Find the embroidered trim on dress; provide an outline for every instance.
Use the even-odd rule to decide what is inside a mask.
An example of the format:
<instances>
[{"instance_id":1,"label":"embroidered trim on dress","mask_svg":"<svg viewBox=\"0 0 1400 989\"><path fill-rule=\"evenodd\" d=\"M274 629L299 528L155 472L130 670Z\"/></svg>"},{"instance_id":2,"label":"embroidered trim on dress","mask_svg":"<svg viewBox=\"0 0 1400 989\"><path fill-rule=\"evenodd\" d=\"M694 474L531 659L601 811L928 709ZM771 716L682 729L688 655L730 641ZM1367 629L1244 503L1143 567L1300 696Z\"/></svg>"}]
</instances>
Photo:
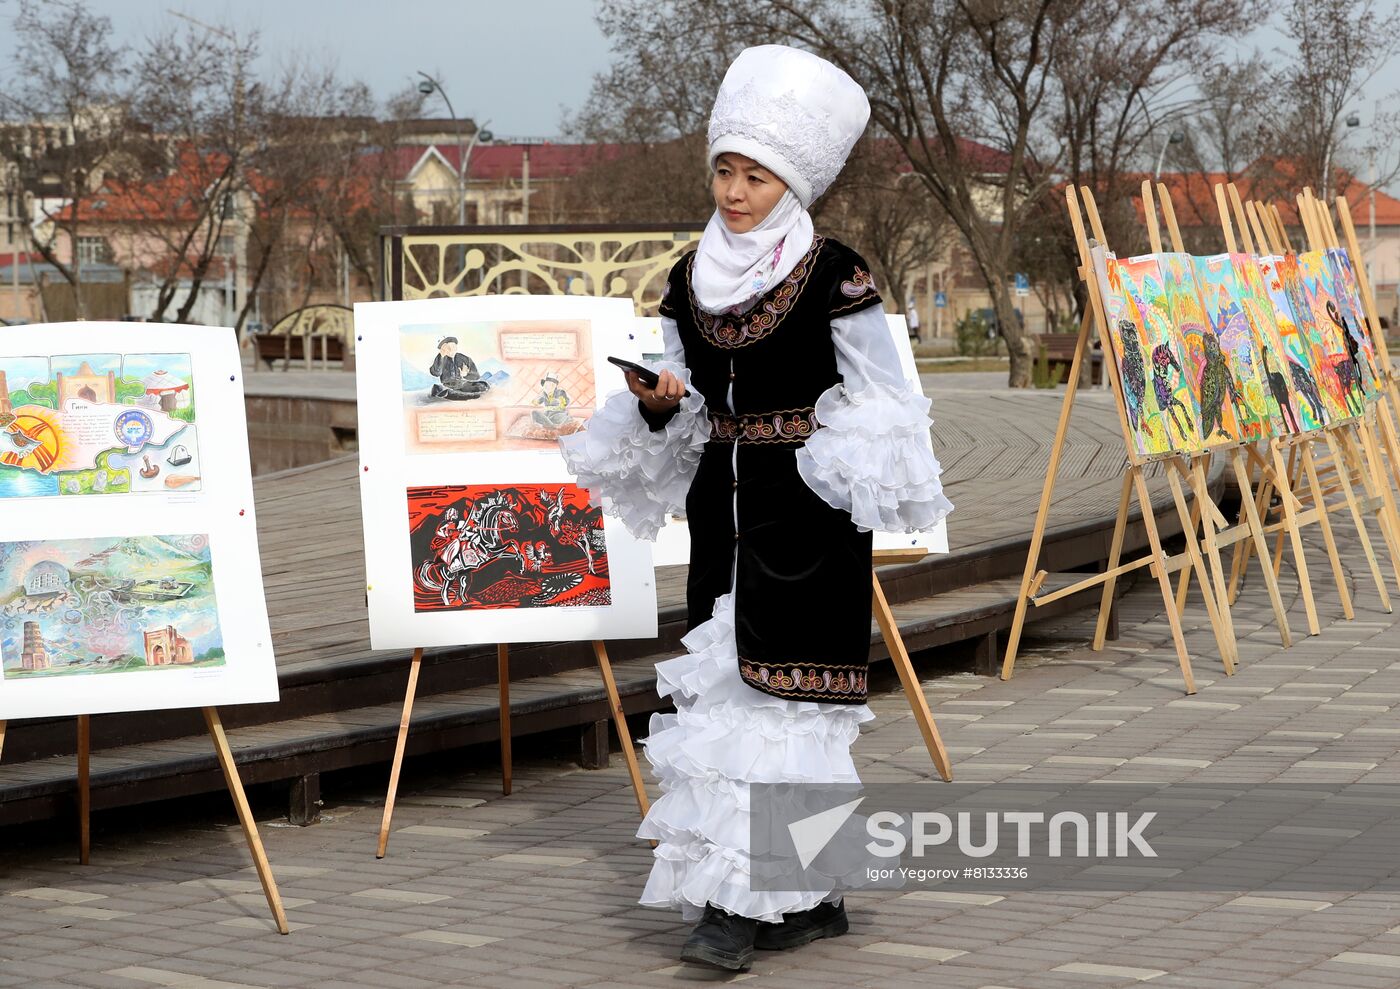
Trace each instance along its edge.
<instances>
[{"instance_id":1,"label":"embroidered trim on dress","mask_svg":"<svg viewBox=\"0 0 1400 989\"><path fill-rule=\"evenodd\" d=\"M750 413L737 416L719 412L710 412L712 442L722 442L790 444L803 442L820 428L813 406L760 413Z\"/></svg>"},{"instance_id":2,"label":"embroidered trim on dress","mask_svg":"<svg viewBox=\"0 0 1400 989\"><path fill-rule=\"evenodd\" d=\"M791 695L810 700L828 697L840 701L863 700L867 691L867 667L855 664L805 663L788 665L766 664L741 659L739 666L741 678L757 689L773 695Z\"/></svg>"},{"instance_id":3,"label":"embroidered trim on dress","mask_svg":"<svg viewBox=\"0 0 1400 989\"><path fill-rule=\"evenodd\" d=\"M839 286L840 295L854 301L839 305L833 305L829 312L831 316L876 303L881 301L871 273L856 265L852 278L841 282Z\"/></svg>"},{"instance_id":4,"label":"embroidered trim on dress","mask_svg":"<svg viewBox=\"0 0 1400 989\"><path fill-rule=\"evenodd\" d=\"M815 265L816 258L826 239L819 235L814 238L812 246L783 281L749 311L744 314L723 313L718 315L708 313L701 309L694 295L693 286L694 252L691 256L690 271L687 278L693 315L702 334L711 344L724 349L736 349L758 341L768 335L779 326L801 296Z\"/></svg>"}]
</instances>

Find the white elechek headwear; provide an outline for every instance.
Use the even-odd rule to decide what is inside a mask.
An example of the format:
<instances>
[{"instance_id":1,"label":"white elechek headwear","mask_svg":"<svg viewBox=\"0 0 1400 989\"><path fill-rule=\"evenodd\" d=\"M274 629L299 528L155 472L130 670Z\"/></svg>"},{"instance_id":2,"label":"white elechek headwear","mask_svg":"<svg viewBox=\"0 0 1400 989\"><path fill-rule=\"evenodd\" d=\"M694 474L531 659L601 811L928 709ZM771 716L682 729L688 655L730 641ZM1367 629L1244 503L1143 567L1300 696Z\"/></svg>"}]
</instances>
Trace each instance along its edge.
<instances>
[{"instance_id":1,"label":"white elechek headwear","mask_svg":"<svg viewBox=\"0 0 1400 989\"><path fill-rule=\"evenodd\" d=\"M779 45L767 45L745 49L729 67L719 91L708 126L709 160L711 167L719 154L732 151L754 159L785 181L805 209L833 183L868 122L870 107L863 89L842 69L806 51Z\"/></svg>"},{"instance_id":2,"label":"white elechek headwear","mask_svg":"<svg viewBox=\"0 0 1400 989\"><path fill-rule=\"evenodd\" d=\"M765 219L745 234L731 233L716 210L701 238L693 271L692 287L700 307L713 313L740 306L770 289L788 275L810 248L815 234L806 207L830 187L869 120L869 103L861 87L838 67L810 53L785 46L767 45L744 49L729 67L717 96L708 127L708 162L712 170L719 155L730 151L755 160L785 182L789 189Z\"/></svg>"}]
</instances>

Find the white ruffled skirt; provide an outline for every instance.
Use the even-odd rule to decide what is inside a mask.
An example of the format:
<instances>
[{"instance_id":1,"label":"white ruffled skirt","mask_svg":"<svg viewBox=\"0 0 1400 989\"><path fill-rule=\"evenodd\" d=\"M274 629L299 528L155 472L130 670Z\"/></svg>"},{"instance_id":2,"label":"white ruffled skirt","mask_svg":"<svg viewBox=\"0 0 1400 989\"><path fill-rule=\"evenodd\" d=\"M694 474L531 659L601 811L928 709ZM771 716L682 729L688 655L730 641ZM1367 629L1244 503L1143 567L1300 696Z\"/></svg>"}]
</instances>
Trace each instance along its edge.
<instances>
[{"instance_id":1,"label":"white ruffled skirt","mask_svg":"<svg viewBox=\"0 0 1400 989\"><path fill-rule=\"evenodd\" d=\"M784 914L807 910L835 896L831 891L755 891L750 888L749 783L858 783L850 751L863 723L875 717L867 706L792 701L770 696L748 686L739 676L732 592L717 599L712 618L683 639L688 654L657 664L659 694L673 698L677 712L653 714L644 750L663 791L638 830L639 837L658 841L653 866L640 902L647 906L679 908L686 921L698 921L707 903L755 920L779 922Z\"/></svg>"}]
</instances>

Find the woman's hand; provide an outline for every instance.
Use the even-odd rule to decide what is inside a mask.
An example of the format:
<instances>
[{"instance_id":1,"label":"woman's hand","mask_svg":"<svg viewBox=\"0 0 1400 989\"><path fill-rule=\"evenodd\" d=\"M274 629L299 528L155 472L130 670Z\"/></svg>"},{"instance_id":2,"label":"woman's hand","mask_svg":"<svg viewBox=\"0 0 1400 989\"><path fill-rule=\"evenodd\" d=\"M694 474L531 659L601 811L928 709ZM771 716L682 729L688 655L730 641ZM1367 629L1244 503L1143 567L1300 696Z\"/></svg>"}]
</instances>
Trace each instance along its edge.
<instances>
[{"instance_id":1,"label":"woman's hand","mask_svg":"<svg viewBox=\"0 0 1400 989\"><path fill-rule=\"evenodd\" d=\"M629 389L650 411L658 413L667 411L679 404L684 391L684 386L678 377L669 370L662 370L659 375L659 380L655 390L643 384L636 372L629 371L624 374Z\"/></svg>"}]
</instances>

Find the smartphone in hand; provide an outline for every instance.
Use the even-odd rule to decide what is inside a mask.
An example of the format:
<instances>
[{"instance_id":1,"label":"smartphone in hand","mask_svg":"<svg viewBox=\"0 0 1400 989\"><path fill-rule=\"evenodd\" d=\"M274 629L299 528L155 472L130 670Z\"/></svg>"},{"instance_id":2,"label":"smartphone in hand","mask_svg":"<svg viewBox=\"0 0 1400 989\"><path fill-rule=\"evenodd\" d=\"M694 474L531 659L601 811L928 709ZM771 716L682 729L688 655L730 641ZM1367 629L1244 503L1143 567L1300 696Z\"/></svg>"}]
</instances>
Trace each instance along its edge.
<instances>
[{"instance_id":1,"label":"smartphone in hand","mask_svg":"<svg viewBox=\"0 0 1400 989\"><path fill-rule=\"evenodd\" d=\"M630 371L636 373L640 381L649 388L655 389L659 383L659 376L649 369L637 363L613 356L609 356L607 360L625 371ZM682 397L689 397L690 393L688 389L683 392Z\"/></svg>"}]
</instances>

